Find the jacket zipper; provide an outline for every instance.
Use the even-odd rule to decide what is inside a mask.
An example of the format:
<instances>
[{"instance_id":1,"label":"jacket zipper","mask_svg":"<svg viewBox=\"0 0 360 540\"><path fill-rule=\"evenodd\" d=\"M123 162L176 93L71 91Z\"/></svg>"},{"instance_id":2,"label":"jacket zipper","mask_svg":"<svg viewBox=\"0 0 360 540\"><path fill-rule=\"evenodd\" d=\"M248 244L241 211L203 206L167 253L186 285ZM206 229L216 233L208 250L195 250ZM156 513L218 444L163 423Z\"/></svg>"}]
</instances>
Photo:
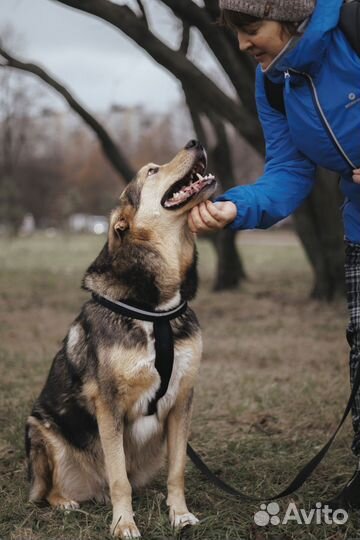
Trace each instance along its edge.
<instances>
[{"instance_id":1,"label":"jacket zipper","mask_svg":"<svg viewBox=\"0 0 360 540\"><path fill-rule=\"evenodd\" d=\"M304 72L300 72L292 69L293 70L287 70L284 75L285 77L285 87L289 85L290 71L305 77L311 89L315 107L326 130L328 134L335 146L337 150L343 158L348 164L352 169L357 169L356 165L350 160L337 138L332 129L329 123L321 106L320 102L314 82L311 76Z\"/></svg>"}]
</instances>

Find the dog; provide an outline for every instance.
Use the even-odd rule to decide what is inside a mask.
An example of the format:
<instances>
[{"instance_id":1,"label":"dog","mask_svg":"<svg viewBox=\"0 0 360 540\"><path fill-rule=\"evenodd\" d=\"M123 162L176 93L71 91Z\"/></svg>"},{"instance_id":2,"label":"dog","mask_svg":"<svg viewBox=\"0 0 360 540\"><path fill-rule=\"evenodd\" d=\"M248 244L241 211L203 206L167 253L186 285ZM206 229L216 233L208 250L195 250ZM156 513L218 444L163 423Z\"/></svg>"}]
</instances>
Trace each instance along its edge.
<instances>
[{"instance_id":1,"label":"dog","mask_svg":"<svg viewBox=\"0 0 360 540\"><path fill-rule=\"evenodd\" d=\"M167 501L171 525L176 528L197 524L198 520L187 508L184 492L184 474L194 383L201 359L202 345L200 328L194 312L184 303L193 298L197 290L196 252L194 237L187 224L187 214L193 206L209 198L215 190L216 181L213 175L204 176L207 163L206 152L199 142L192 140L166 165L148 164L141 169L121 194L118 206L111 213L107 241L100 253L84 274L82 287L94 295L84 305L71 327L52 363L46 382L27 420L25 438L30 484L30 501L46 501L53 507L72 509L79 507L79 502L90 500L105 502L111 499L113 514L111 531L114 536L124 538L138 538L140 534L134 520L132 505L132 490L146 485L158 473L166 455L168 460ZM154 313L168 312L183 303L182 314L170 321L173 343L173 366L166 392L156 398L162 383L161 375L156 368L155 323L118 313L99 302L99 298L110 302L121 302L136 310ZM148 414L151 403L154 411Z\"/></svg>"}]
</instances>

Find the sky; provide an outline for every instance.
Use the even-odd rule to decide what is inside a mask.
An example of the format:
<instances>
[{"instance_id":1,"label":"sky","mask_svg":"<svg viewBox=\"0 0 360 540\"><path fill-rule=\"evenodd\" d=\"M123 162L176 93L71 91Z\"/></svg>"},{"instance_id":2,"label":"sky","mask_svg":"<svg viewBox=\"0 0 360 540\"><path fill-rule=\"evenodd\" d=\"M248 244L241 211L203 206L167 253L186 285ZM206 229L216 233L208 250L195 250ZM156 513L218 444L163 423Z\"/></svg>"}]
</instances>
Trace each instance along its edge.
<instances>
[{"instance_id":1,"label":"sky","mask_svg":"<svg viewBox=\"0 0 360 540\"><path fill-rule=\"evenodd\" d=\"M0 0L0 29L10 25L15 30L17 38L16 54L22 58L42 65L57 79L70 89L82 104L94 110L107 110L112 103L128 106L141 104L154 110L165 110L183 97L179 83L163 68L155 63L146 53L119 31L101 20L62 5L53 0ZM166 8L161 7L156 0L145 0L150 18L156 16L163 38L174 44L179 33L173 18L170 18ZM63 101L56 96L54 91L42 84L48 96L50 104L57 108L64 107ZM131 4L132 0L120 2Z\"/></svg>"}]
</instances>

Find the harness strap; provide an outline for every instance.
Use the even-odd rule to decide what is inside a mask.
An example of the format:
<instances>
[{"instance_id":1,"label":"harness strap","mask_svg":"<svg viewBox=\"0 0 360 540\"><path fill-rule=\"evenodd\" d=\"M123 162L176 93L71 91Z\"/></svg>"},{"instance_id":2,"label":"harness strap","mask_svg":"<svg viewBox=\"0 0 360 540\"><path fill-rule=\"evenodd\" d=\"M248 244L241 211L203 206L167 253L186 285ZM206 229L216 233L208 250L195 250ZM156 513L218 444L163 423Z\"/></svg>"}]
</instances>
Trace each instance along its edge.
<instances>
[{"instance_id":1,"label":"harness strap","mask_svg":"<svg viewBox=\"0 0 360 540\"><path fill-rule=\"evenodd\" d=\"M135 319L151 322L155 322L159 320L172 320L182 315L187 310L187 302L183 302L177 307L167 311L154 311L144 310L130 304L124 302L113 300L106 296L103 296L92 292L92 297L94 301L102 305L112 311L121 315Z\"/></svg>"},{"instance_id":2,"label":"harness strap","mask_svg":"<svg viewBox=\"0 0 360 540\"><path fill-rule=\"evenodd\" d=\"M285 489L277 494L270 496L265 495L261 498L252 496L239 491L216 476L207 466L189 444L187 446L187 453L194 464L206 477L213 484L229 494L246 501L253 501L257 502L270 501L286 497L299 489L311 475L324 458L333 442L336 436L346 419L351 409L360 386L360 363L359 363L350 396L341 420L335 431L326 444L322 448L300 471Z\"/></svg>"},{"instance_id":3,"label":"harness strap","mask_svg":"<svg viewBox=\"0 0 360 540\"><path fill-rule=\"evenodd\" d=\"M153 400L149 403L147 415L155 414L157 410L157 401L166 394L172 373L174 358L174 341L172 329L169 320L160 320L154 322L155 353L156 351L155 362L155 367L160 376L161 382Z\"/></svg>"},{"instance_id":4,"label":"harness strap","mask_svg":"<svg viewBox=\"0 0 360 540\"><path fill-rule=\"evenodd\" d=\"M155 312L144 310L120 301L115 301L107 297L92 293L93 300L115 313L134 319L146 321L153 323L155 346L155 367L160 376L160 385L153 400L149 403L147 415L155 414L157 410L157 401L166 394L169 384L172 372L174 359L174 340L170 320L174 319L182 315L187 310L187 304L185 301L172 310Z\"/></svg>"}]
</instances>

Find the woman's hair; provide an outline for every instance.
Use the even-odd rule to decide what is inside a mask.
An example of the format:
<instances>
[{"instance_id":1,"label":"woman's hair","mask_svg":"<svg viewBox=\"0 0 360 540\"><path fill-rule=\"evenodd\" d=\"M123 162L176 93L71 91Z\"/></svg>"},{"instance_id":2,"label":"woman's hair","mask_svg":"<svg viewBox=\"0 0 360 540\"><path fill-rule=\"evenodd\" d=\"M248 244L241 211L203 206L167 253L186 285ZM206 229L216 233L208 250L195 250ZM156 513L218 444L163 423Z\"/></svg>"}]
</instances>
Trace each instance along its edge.
<instances>
[{"instance_id":1,"label":"woman's hair","mask_svg":"<svg viewBox=\"0 0 360 540\"><path fill-rule=\"evenodd\" d=\"M251 15L245 14L240 12L227 9L222 9L220 15L218 23L222 26L227 27L234 31L241 30L245 27L253 23L259 22L265 20ZM291 34L289 35L295 35L297 31L298 24L293 22L279 21L282 26Z\"/></svg>"}]
</instances>

